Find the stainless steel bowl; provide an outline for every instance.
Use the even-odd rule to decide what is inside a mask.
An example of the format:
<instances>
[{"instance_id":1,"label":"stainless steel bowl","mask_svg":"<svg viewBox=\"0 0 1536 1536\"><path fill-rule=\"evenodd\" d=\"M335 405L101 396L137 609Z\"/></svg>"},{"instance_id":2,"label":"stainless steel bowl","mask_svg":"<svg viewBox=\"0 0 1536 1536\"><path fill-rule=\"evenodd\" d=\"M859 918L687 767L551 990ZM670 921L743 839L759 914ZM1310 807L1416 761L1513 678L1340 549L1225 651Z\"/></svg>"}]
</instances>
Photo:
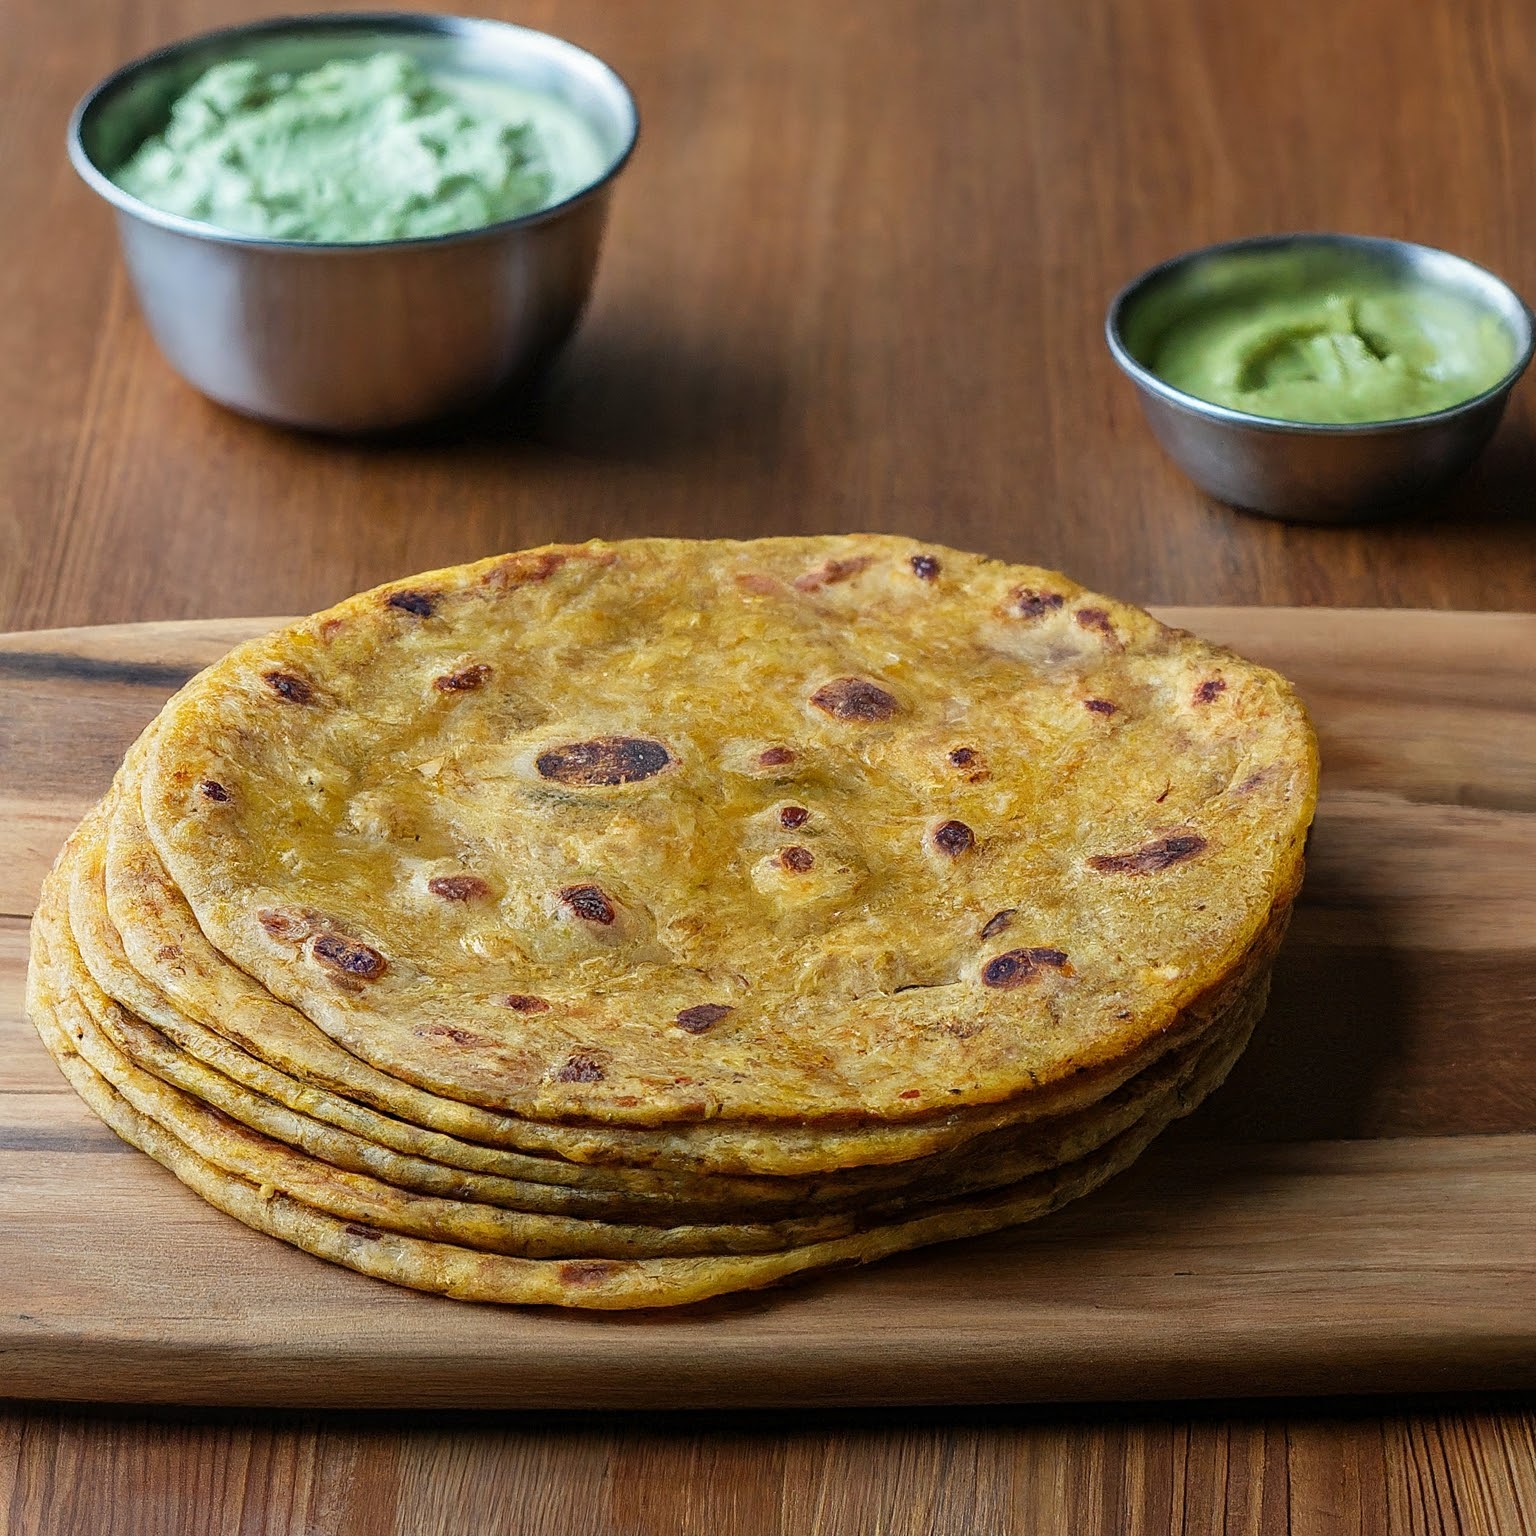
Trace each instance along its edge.
<instances>
[{"instance_id":1,"label":"stainless steel bowl","mask_svg":"<svg viewBox=\"0 0 1536 1536\"><path fill-rule=\"evenodd\" d=\"M1311 522L1348 522L1383 516L1436 495L1472 463L1498 425L1510 393L1532 356L1533 322L1530 310L1510 287L1481 267L1446 252L1402 241L1336 234L1299 234L1218 244L1182 255L1143 273L1118 294L1107 313L1106 334L1111 353L1136 385L1144 412L1160 444L1203 491L1236 507L1284 519ZM1270 291L1326 289L1363 277L1453 293L1482 310L1508 331L1516 360L1504 378L1484 393L1443 411L1394 421L1343 425L1294 423L1258 416L1201 400L1165 383L1147 366L1167 332L1203 306L1259 281Z\"/></svg>"},{"instance_id":2,"label":"stainless steel bowl","mask_svg":"<svg viewBox=\"0 0 1536 1536\"><path fill-rule=\"evenodd\" d=\"M99 84L77 105L68 130L69 153L82 178L114 207L126 264L151 331L171 365L204 394L238 411L281 423L328 431L370 431L430 420L474 403L538 371L573 329L591 288L613 182L633 149L638 127L635 103L623 81L601 60L558 38L510 24L446 16L388 13L309 16L256 23L194 37L134 61ZM459 234L364 244L329 244L241 235L153 209L109 179L145 138L164 127L171 102L211 65L234 57L255 58L278 69L307 70L335 58L364 57L384 47L405 52L431 70L503 80L556 97L582 115L600 139L608 166L600 179L553 207Z\"/></svg>"}]
</instances>

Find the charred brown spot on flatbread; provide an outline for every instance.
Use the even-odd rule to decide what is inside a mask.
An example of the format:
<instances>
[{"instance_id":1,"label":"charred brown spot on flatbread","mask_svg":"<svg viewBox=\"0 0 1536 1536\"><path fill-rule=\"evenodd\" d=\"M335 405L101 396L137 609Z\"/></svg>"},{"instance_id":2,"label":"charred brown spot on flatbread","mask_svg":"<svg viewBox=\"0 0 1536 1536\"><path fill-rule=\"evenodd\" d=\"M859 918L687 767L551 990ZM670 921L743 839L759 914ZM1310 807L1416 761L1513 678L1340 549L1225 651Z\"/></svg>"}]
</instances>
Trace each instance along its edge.
<instances>
[{"instance_id":1,"label":"charred brown spot on flatbread","mask_svg":"<svg viewBox=\"0 0 1536 1536\"><path fill-rule=\"evenodd\" d=\"M872 557L861 556L849 558L831 558L795 579L793 586L803 592L814 592L826 586L846 581L864 571L872 562Z\"/></svg>"},{"instance_id":2,"label":"charred brown spot on flatbread","mask_svg":"<svg viewBox=\"0 0 1536 1536\"><path fill-rule=\"evenodd\" d=\"M1182 831L1155 840L1137 849L1122 853L1092 856L1086 861L1090 868L1102 873L1145 875L1161 871L1195 857L1207 848L1208 840L1196 831Z\"/></svg>"},{"instance_id":3,"label":"charred brown spot on flatbread","mask_svg":"<svg viewBox=\"0 0 1536 1536\"><path fill-rule=\"evenodd\" d=\"M433 688L438 691L450 693L480 690L492 674L492 667L482 663L475 663L453 672L437 676L433 682Z\"/></svg>"},{"instance_id":4,"label":"charred brown spot on flatbread","mask_svg":"<svg viewBox=\"0 0 1536 1536\"><path fill-rule=\"evenodd\" d=\"M533 1013L549 1011L550 1005L544 998L529 994L509 994L502 999L504 1006L520 1013Z\"/></svg>"},{"instance_id":5,"label":"charred brown spot on flatbread","mask_svg":"<svg viewBox=\"0 0 1536 1536\"><path fill-rule=\"evenodd\" d=\"M1077 624L1083 628L1099 634L1107 640L1118 643L1119 638L1112 624L1109 613L1104 609L1096 607L1084 607L1075 612L1074 617Z\"/></svg>"},{"instance_id":6,"label":"charred brown spot on flatbread","mask_svg":"<svg viewBox=\"0 0 1536 1536\"><path fill-rule=\"evenodd\" d=\"M559 893L560 899L574 915L584 921L603 926L611 925L615 920L614 908L600 887L590 884L565 887Z\"/></svg>"},{"instance_id":7,"label":"charred brown spot on flatbread","mask_svg":"<svg viewBox=\"0 0 1536 1536\"><path fill-rule=\"evenodd\" d=\"M255 917L267 935L284 942L301 943L313 934L318 924L315 915L306 911L267 908L258 910Z\"/></svg>"},{"instance_id":8,"label":"charred brown spot on flatbread","mask_svg":"<svg viewBox=\"0 0 1536 1536\"><path fill-rule=\"evenodd\" d=\"M386 597L386 606L420 617L430 617L435 613L438 600L437 595L428 591L407 589L393 592Z\"/></svg>"},{"instance_id":9,"label":"charred brown spot on flatbread","mask_svg":"<svg viewBox=\"0 0 1536 1536\"><path fill-rule=\"evenodd\" d=\"M791 805L782 807L779 813L780 826L787 830L793 830L803 825L808 819L810 814L807 808L797 805Z\"/></svg>"},{"instance_id":10,"label":"charred brown spot on flatbread","mask_svg":"<svg viewBox=\"0 0 1536 1536\"><path fill-rule=\"evenodd\" d=\"M763 750L759 755L757 760L759 767L768 768L787 766L796 760L796 753L787 747L775 746Z\"/></svg>"},{"instance_id":11,"label":"charred brown spot on flatbread","mask_svg":"<svg viewBox=\"0 0 1536 1536\"><path fill-rule=\"evenodd\" d=\"M294 674L277 670L273 670L263 674L264 681L281 697L289 702L299 704L309 704L313 698L313 689L311 684L301 677Z\"/></svg>"},{"instance_id":12,"label":"charred brown spot on flatbread","mask_svg":"<svg viewBox=\"0 0 1536 1536\"><path fill-rule=\"evenodd\" d=\"M1203 680L1194 691L1193 699L1194 703L1202 705L1214 702L1219 695L1226 690L1227 685L1224 679L1218 676Z\"/></svg>"},{"instance_id":13,"label":"charred brown spot on flatbread","mask_svg":"<svg viewBox=\"0 0 1536 1536\"><path fill-rule=\"evenodd\" d=\"M466 902L483 899L490 894L490 886L485 880L475 875L463 874L431 877L427 883L430 893L452 902Z\"/></svg>"},{"instance_id":14,"label":"charred brown spot on flatbread","mask_svg":"<svg viewBox=\"0 0 1536 1536\"><path fill-rule=\"evenodd\" d=\"M218 803L228 803L230 799L229 791L223 784L211 779L204 779L199 784L199 790L205 799Z\"/></svg>"},{"instance_id":15,"label":"charred brown spot on flatbread","mask_svg":"<svg viewBox=\"0 0 1536 1536\"><path fill-rule=\"evenodd\" d=\"M573 787L607 787L637 782L657 775L672 762L671 753L658 741L635 737L611 736L549 748L536 758L536 767L542 778Z\"/></svg>"},{"instance_id":16,"label":"charred brown spot on flatbread","mask_svg":"<svg viewBox=\"0 0 1536 1536\"><path fill-rule=\"evenodd\" d=\"M935 846L943 853L952 858L958 857L971 849L975 842L973 830L963 821L951 819L940 824L932 834Z\"/></svg>"},{"instance_id":17,"label":"charred brown spot on flatbread","mask_svg":"<svg viewBox=\"0 0 1536 1536\"><path fill-rule=\"evenodd\" d=\"M686 1032L693 1034L702 1034L735 1010L731 1005L719 1004L699 1004L680 1010L676 1015L676 1024Z\"/></svg>"},{"instance_id":18,"label":"charred brown spot on flatbread","mask_svg":"<svg viewBox=\"0 0 1536 1536\"><path fill-rule=\"evenodd\" d=\"M361 1224L348 1222L344 1224L343 1229L346 1234L371 1242L381 1241L384 1235L380 1230Z\"/></svg>"},{"instance_id":19,"label":"charred brown spot on flatbread","mask_svg":"<svg viewBox=\"0 0 1536 1536\"><path fill-rule=\"evenodd\" d=\"M366 981L377 980L388 968L388 962L382 954L367 944L332 933L321 933L312 940L310 950L313 957L326 968L346 977Z\"/></svg>"},{"instance_id":20,"label":"charred brown spot on flatbread","mask_svg":"<svg viewBox=\"0 0 1536 1536\"><path fill-rule=\"evenodd\" d=\"M1009 927L1017 909L1002 909L995 913L982 927L978 936L982 939L989 939L1004 931Z\"/></svg>"},{"instance_id":21,"label":"charred brown spot on flatbread","mask_svg":"<svg viewBox=\"0 0 1536 1536\"><path fill-rule=\"evenodd\" d=\"M941 571L941 562L931 554L920 553L910 556L909 565L914 574L923 581L934 581Z\"/></svg>"},{"instance_id":22,"label":"charred brown spot on flatbread","mask_svg":"<svg viewBox=\"0 0 1536 1536\"><path fill-rule=\"evenodd\" d=\"M1026 620L1037 620L1054 611L1061 609L1065 604L1066 598L1059 593L1021 586L1012 590L1004 607L1005 614L1009 617Z\"/></svg>"},{"instance_id":23,"label":"charred brown spot on flatbread","mask_svg":"<svg viewBox=\"0 0 1536 1536\"><path fill-rule=\"evenodd\" d=\"M985 965L982 971L982 981L985 986L996 989L1010 989L1034 980L1047 969L1066 970L1070 967L1068 955L1060 949L1045 947L1015 949L996 956Z\"/></svg>"},{"instance_id":24,"label":"charred brown spot on flatbread","mask_svg":"<svg viewBox=\"0 0 1536 1536\"><path fill-rule=\"evenodd\" d=\"M577 1083L592 1083L602 1081L605 1075L602 1065L591 1054L584 1052L577 1052L570 1055L554 1074L555 1079L562 1082Z\"/></svg>"},{"instance_id":25,"label":"charred brown spot on flatbread","mask_svg":"<svg viewBox=\"0 0 1536 1536\"><path fill-rule=\"evenodd\" d=\"M453 1025L436 1024L425 1026L417 1032L423 1036L446 1039L460 1046L471 1046L485 1043L484 1038L472 1031Z\"/></svg>"},{"instance_id":26,"label":"charred brown spot on flatbread","mask_svg":"<svg viewBox=\"0 0 1536 1536\"><path fill-rule=\"evenodd\" d=\"M618 1261L593 1259L567 1261L559 1265L558 1274L560 1281L566 1285L579 1288L598 1284L624 1272L627 1266Z\"/></svg>"},{"instance_id":27,"label":"charred brown spot on flatbread","mask_svg":"<svg viewBox=\"0 0 1536 1536\"><path fill-rule=\"evenodd\" d=\"M811 851L802 846L792 845L781 849L778 856L782 867L796 873L805 873L813 867L815 861Z\"/></svg>"},{"instance_id":28,"label":"charred brown spot on flatbread","mask_svg":"<svg viewBox=\"0 0 1536 1536\"><path fill-rule=\"evenodd\" d=\"M811 694L811 703L830 716L843 721L868 722L882 721L892 718L899 710L899 704L893 695L869 680L857 677L841 677L824 684Z\"/></svg>"},{"instance_id":29,"label":"charred brown spot on flatbread","mask_svg":"<svg viewBox=\"0 0 1536 1536\"><path fill-rule=\"evenodd\" d=\"M484 586L499 590L510 590L524 585L546 581L569 560L569 555L556 551L533 551L512 554L498 561L482 578Z\"/></svg>"},{"instance_id":30,"label":"charred brown spot on flatbread","mask_svg":"<svg viewBox=\"0 0 1536 1536\"><path fill-rule=\"evenodd\" d=\"M972 746L959 746L949 751L947 759L950 765L959 771L967 783L977 784L987 782L991 777L991 772L980 752Z\"/></svg>"},{"instance_id":31,"label":"charred brown spot on flatbread","mask_svg":"<svg viewBox=\"0 0 1536 1536\"><path fill-rule=\"evenodd\" d=\"M1118 706L1111 701L1100 698L1089 698L1084 701L1084 707L1091 712L1104 716L1111 716L1117 712Z\"/></svg>"}]
</instances>

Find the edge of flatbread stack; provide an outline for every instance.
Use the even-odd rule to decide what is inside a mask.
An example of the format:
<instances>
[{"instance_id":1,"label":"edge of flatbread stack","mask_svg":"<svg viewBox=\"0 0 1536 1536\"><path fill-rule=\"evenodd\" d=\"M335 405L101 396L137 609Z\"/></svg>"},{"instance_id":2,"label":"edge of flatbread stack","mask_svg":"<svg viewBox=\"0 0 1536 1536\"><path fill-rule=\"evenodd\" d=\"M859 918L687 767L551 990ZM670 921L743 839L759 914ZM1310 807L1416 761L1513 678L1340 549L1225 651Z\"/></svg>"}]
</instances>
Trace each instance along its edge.
<instances>
[{"instance_id":1,"label":"edge of flatbread stack","mask_svg":"<svg viewBox=\"0 0 1536 1536\"><path fill-rule=\"evenodd\" d=\"M1284 679L1056 574L885 535L745 541L646 540L548 547L389 584L243 647L190 681L143 734L48 876L33 925L28 1011L71 1083L102 1119L217 1208L314 1254L385 1280L470 1300L612 1308L676 1305L1031 1220L1100 1185L1223 1080L1258 1020L1297 889L1317 790L1317 743Z\"/></svg>"}]
</instances>

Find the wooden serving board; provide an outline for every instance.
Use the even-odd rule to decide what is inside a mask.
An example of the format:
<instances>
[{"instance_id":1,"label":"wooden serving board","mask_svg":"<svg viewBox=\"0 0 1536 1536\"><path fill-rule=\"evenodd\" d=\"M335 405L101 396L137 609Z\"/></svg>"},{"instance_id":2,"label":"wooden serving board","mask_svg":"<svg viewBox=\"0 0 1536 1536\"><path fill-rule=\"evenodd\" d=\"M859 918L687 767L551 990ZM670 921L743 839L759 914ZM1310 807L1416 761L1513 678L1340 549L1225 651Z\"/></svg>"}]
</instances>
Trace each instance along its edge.
<instances>
[{"instance_id":1,"label":"wooden serving board","mask_svg":"<svg viewBox=\"0 0 1536 1536\"><path fill-rule=\"evenodd\" d=\"M27 918L47 863L140 728L186 675L268 621L144 625L0 637L0 1396L202 1404L371 1407L684 1407L965 1402L1533 1387L1536 1367L1536 617L1389 611L1206 609L1164 615L1281 669L1297 681L1322 734L1325 774L1309 877L1261 1032L1226 1088L1111 1186L1041 1224L775 1290L660 1314L568 1314L456 1304L356 1276L250 1232L206 1205L99 1124L69 1090L22 1016Z\"/></svg>"}]
</instances>

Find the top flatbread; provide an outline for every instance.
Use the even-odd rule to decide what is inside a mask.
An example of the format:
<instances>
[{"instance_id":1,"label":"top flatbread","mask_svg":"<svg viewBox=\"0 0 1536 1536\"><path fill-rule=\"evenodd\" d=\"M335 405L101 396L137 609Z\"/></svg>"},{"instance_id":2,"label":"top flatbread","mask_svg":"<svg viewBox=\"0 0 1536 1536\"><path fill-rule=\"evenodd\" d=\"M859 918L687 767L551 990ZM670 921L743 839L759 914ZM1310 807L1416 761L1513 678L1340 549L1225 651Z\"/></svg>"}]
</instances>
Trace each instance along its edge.
<instances>
[{"instance_id":1,"label":"top flatbread","mask_svg":"<svg viewBox=\"0 0 1536 1536\"><path fill-rule=\"evenodd\" d=\"M238 965L360 1059L436 1094L530 1118L655 1126L714 1118L799 1123L897 1122L1007 1100L1146 1050L1189 1004L1229 975L1296 889L1316 788L1316 747L1302 708L1283 679L1055 575L887 536L742 542L639 541L537 550L385 586L232 653L176 696L147 747L141 797L148 836L208 937Z\"/></svg>"}]
</instances>

